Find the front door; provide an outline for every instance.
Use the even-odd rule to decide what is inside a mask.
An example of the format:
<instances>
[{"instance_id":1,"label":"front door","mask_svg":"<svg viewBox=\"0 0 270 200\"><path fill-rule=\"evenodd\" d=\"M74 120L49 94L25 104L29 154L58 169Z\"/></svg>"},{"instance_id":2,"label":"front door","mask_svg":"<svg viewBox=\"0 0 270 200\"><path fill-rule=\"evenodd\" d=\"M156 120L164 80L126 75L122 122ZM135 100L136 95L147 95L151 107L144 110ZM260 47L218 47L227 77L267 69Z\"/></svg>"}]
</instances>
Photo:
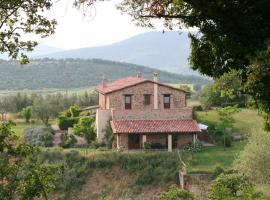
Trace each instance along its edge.
<instances>
[{"instance_id":1,"label":"front door","mask_svg":"<svg viewBox=\"0 0 270 200\"><path fill-rule=\"evenodd\" d=\"M139 149L140 147L140 135L138 134L129 134L128 139L128 148L131 149Z\"/></svg>"}]
</instances>

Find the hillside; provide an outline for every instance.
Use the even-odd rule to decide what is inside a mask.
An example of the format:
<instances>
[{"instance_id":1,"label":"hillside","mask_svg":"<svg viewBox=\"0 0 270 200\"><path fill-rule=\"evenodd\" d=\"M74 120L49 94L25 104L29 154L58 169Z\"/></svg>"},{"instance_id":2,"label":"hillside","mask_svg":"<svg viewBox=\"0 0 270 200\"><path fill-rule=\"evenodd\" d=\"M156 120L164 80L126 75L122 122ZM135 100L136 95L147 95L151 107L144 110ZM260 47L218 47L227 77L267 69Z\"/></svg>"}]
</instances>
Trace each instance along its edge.
<instances>
[{"instance_id":1,"label":"hillside","mask_svg":"<svg viewBox=\"0 0 270 200\"><path fill-rule=\"evenodd\" d=\"M101 59L118 61L123 62L127 62L159 69L181 74L198 74L189 68L188 59L190 51L190 41L188 37L188 33L186 32L181 33L174 31L169 31L164 33L160 32L152 32L144 33L114 44L98 47L94 47L77 49L58 52L40 56L39 58L43 58L45 57L58 59L71 58L77 58L88 59L97 58Z\"/></svg>"},{"instance_id":2,"label":"hillside","mask_svg":"<svg viewBox=\"0 0 270 200\"><path fill-rule=\"evenodd\" d=\"M0 90L42 89L49 88L56 88L60 89L65 88L79 88L95 86L100 83L100 79L103 74L107 77L109 81L115 80L127 76L134 76L138 70L147 78L151 78L153 71L157 71L159 74L159 81L166 83L184 83L204 85L208 83L208 80L197 76L190 76L175 74L127 63L116 62L94 59L90 60L74 59L59 60L51 59L40 59L36 60L32 60L29 65L22 66L15 64L17 63L1 60L0 61Z\"/></svg>"}]
</instances>

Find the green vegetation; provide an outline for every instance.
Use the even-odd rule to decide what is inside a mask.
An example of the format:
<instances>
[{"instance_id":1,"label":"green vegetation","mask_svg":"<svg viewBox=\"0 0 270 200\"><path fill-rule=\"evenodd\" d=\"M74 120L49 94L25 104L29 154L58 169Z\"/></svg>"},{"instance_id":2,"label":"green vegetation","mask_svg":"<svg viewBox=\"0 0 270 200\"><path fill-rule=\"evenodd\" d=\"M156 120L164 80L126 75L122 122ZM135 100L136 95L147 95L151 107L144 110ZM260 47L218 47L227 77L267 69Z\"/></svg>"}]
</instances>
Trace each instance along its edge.
<instances>
[{"instance_id":1,"label":"green vegetation","mask_svg":"<svg viewBox=\"0 0 270 200\"><path fill-rule=\"evenodd\" d=\"M17 1L2 0L0 7L1 16L0 21L0 53L7 52L10 58L17 59L19 55L21 58L20 63L23 64L28 63L28 59L22 52L28 51L32 51L37 44L37 42L32 40L33 38L37 39L36 35L37 36L44 38L54 33L56 21L51 19L47 19L46 16L40 15L40 11L48 11L53 5L52 1L44 0L30 0L22 2L15 0ZM21 38L22 36L26 36L26 38Z\"/></svg>"},{"instance_id":2,"label":"green vegetation","mask_svg":"<svg viewBox=\"0 0 270 200\"><path fill-rule=\"evenodd\" d=\"M254 131L255 130L261 130L262 128L263 120L262 116L259 115L257 110L243 109L242 108L240 112L233 115L235 122L233 129L233 131L235 131L244 134L248 134ZM217 111L214 108L213 110L202 112L197 112L198 121L201 122L205 123L209 125L213 124L217 124L220 122L219 119Z\"/></svg>"},{"instance_id":3,"label":"green vegetation","mask_svg":"<svg viewBox=\"0 0 270 200\"><path fill-rule=\"evenodd\" d=\"M26 128L23 133L23 136L26 143L34 146L49 147L53 146L53 130L47 127L36 127L32 128Z\"/></svg>"},{"instance_id":4,"label":"green vegetation","mask_svg":"<svg viewBox=\"0 0 270 200\"><path fill-rule=\"evenodd\" d=\"M109 151L92 151L88 156L84 157L77 152L68 150L64 152L59 150L49 149L42 152L39 158L39 163L62 163L65 167L63 176L58 180L55 192L51 195L59 194L63 197L58 199L71 199L75 196L80 197L79 191L85 186L86 182L90 183L97 184L96 179L91 180L91 178L97 171L102 170L102 172L99 176L101 182L101 176L108 173L112 178L114 182L111 182L109 178L105 180L107 190L105 195L103 191L98 190L96 191L89 187L84 197L84 198L93 199L99 199L104 195L113 199L125 194L130 198L138 195L141 191L145 191L145 188L153 187L157 187L157 185L163 185L176 183L178 176L178 171L181 164L176 153L160 152L153 152L124 153ZM120 184L121 180L115 177L130 177L124 184L122 188L116 191L112 191L113 184ZM110 188L108 184L112 184Z\"/></svg>"},{"instance_id":5,"label":"green vegetation","mask_svg":"<svg viewBox=\"0 0 270 200\"><path fill-rule=\"evenodd\" d=\"M73 131L75 135L81 136L85 138L88 143L89 143L93 142L96 138L95 123L95 118L91 117L92 118L86 117L81 117L78 123L74 125L74 127Z\"/></svg>"},{"instance_id":6,"label":"green vegetation","mask_svg":"<svg viewBox=\"0 0 270 200\"><path fill-rule=\"evenodd\" d=\"M160 194L159 195L156 199L157 200L193 200L195 199L192 193L186 190L181 190L175 186L171 186L168 191L164 192L163 192Z\"/></svg>"},{"instance_id":7,"label":"green vegetation","mask_svg":"<svg viewBox=\"0 0 270 200\"><path fill-rule=\"evenodd\" d=\"M203 147L202 151L195 153L188 161L188 172L205 172L212 173L215 171L216 167L221 167L225 169L227 169L231 168L234 161L239 152L243 150L246 144L245 140L241 142L233 142L231 147L230 148L226 148L226 151L221 145L215 146Z\"/></svg>"},{"instance_id":8,"label":"green vegetation","mask_svg":"<svg viewBox=\"0 0 270 200\"><path fill-rule=\"evenodd\" d=\"M251 182L248 178L243 175L241 175L234 173L230 173L232 174L222 174L216 179L211 187L210 192L210 199L213 200L222 200L226 199L237 200L244 200L242 199L249 200L263 200L262 195L261 193L255 191L254 185Z\"/></svg>"},{"instance_id":9,"label":"green vegetation","mask_svg":"<svg viewBox=\"0 0 270 200\"><path fill-rule=\"evenodd\" d=\"M152 75L153 71L157 71L159 74L159 81L166 83L185 83L206 85L209 81L208 80L198 76L189 76L174 74L171 73L127 63L116 62L94 59L90 60L74 59L59 60L49 59L43 59L41 60L33 60L26 66L22 67L12 62L0 60L0 69L1 73L0 90L14 90L29 89L33 90L50 88L55 89L64 89L81 88L97 86L101 81L102 74L105 74L109 81L117 80L117 79L129 76L135 76L138 70L147 78L152 79Z\"/></svg>"},{"instance_id":10,"label":"green vegetation","mask_svg":"<svg viewBox=\"0 0 270 200\"><path fill-rule=\"evenodd\" d=\"M11 128L12 124L10 123L1 123L0 126L0 172L1 176L0 191L0 197L6 199L34 199L40 197L47 199L48 193L52 191L55 186L55 182L61 173L61 167L57 164L43 164L45 163L37 164L36 162L37 156L40 150L17 140L17 136L12 132Z\"/></svg>"}]
</instances>

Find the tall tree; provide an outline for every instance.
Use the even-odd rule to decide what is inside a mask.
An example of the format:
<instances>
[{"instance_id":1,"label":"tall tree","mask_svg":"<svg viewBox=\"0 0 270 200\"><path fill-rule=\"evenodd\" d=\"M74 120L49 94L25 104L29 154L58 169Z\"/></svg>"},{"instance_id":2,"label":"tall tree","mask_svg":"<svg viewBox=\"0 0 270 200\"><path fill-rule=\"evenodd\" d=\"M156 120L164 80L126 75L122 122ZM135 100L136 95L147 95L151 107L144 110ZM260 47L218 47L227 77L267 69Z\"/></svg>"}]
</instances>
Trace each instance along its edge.
<instances>
[{"instance_id":1,"label":"tall tree","mask_svg":"<svg viewBox=\"0 0 270 200\"><path fill-rule=\"evenodd\" d=\"M235 0L233 1L223 0L131 0L124 0L119 7L124 12L130 14L139 25L152 27L153 23L152 19L155 18L163 19L165 27L171 28L176 25L182 27L197 27L199 32L190 34L192 51L190 57L190 61L192 68L202 73L210 76L216 78L233 69L240 73L242 85L250 82L263 83L260 85L252 86L250 83L246 88L246 93L250 93L266 113L265 118L268 126L265 127L270 129L270 90L268 89L270 80L269 59L264 59L266 55L270 53L268 48L270 36L270 4L268 0ZM263 71L264 75L258 76L258 71ZM260 90L256 90L259 86Z\"/></svg>"},{"instance_id":2,"label":"tall tree","mask_svg":"<svg viewBox=\"0 0 270 200\"><path fill-rule=\"evenodd\" d=\"M41 12L48 10L52 7L52 0L1 0L0 3L0 53L8 52L9 58L16 59L21 51L21 63L24 64L28 62L28 58L26 56L23 52L27 51L31 51L37 44L37 42L32 40L27 40L21 36L32 35L38 35L42 37L46 37L54 32L56 21L45 18L47 17L42 16Z\"/></svg>"},{"instance_id":3,"label":"tall tree","mask_svg":"<svg viewBox=\"0 0 270 200\"><path fill-rule=\"evenodd\" d=\"M35 199L38 197L44 197L46 200L49 192L52 191L55 186L55 183L59 176L62 172L62 167L55 165L41 165L36 163L35 160L36 156L39 151L40 150L24 143L18 143L18 138L15 134L11 129L11 123L1 123L0 126L0 199L6 199L10 200L15 199L28 199L30 200Z\"/></svg>"}]
</instances>

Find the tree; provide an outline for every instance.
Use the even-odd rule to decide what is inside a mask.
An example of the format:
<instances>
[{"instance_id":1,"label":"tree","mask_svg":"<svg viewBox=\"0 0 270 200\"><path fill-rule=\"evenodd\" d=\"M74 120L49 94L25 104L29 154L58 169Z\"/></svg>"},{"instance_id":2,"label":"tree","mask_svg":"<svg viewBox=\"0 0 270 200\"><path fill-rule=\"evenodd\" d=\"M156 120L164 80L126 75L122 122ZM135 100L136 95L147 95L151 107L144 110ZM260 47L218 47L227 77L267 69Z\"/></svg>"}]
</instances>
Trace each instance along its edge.
<instances>
[{"instance_id":1,"label":"tree","mask_svg":"<svg viewBox=\"0 0 270 200\"><path fill-rule=\"evenodd\" d=\"M216 79L214 83L205 87L202 94L201 95L201 100L204 107L208 108L214 106L223 106L234 105L238 105L242 107L246 104L247 95L243 94L243 88L239 79L239 77L236 72L237 71L231 71L230 73L226 73L220 77L221 78Z\"/></svg>"},{"instance_id":2,"label":"tree","mask_svg":"<svg viewBox=\"0 0 270 200\"><path fill-rule=\"evenodd\" d=\"M181 84L180 83L179 88L187 92L187 98L190 98L191 96L192 91L190 86L185 84Z\"/></svg>"},{"instance_id":3,"label":"tree","mask_svg":"<svg viewBox=\"0 0 270 200\"><path fill-rule=\"evenodd\" d=\"M56 165L41 165L36 163L36 157L40 150L24 143L18 143L18 138L15 134L11 129L12 123L8 122L9 123L1 123L0 126L0 195L1 199L35 199L41 197L47 198L48 193L53 190L56 181L58 177L62 172L61 167Z\"/></svg>"},{"instance_id":4,"label":"tree","mask_svg":"<svg viewBox=\"0 0 270 200\"><path fill-rule=\"evenodd\" d=\"M243 151L241 151L234 163L234 169L245 174L248 177L255 183L261 185L266 185L269 189L270 182L270 178L269 180L270 174L270 135L265 133L266 132L261 132L257 130L257 131L253 133L249 139L249 140Z\"/></svg>"},{"instance_id":5,"label":"tree","mask_svg":"<svg viewBox=\"0 0 270 200\"><path fill-rule=\"evenodd\" d=\"M230 139L230 135L228 133L228 129L234 128L233 127L233 123L234 125L235 121L233 117L233 113L234 114L240 111L237 107L238 106L228 106L226 107L217 109L219 117L219 121L220 121L218 125L219 129L223 131L223 143L224 147L230 146L230 142L227 143L226 141L228 140L231 141Z\"/></svg>"},{"instance_id":6,"label":"tree","mask_svg":"<svg viewBox=\"0 0 270 200\"><path fill-rule=\"evenodd\" d=\"M37 44L37 42L30 40L26 40L21 37L27 35L33 34L38 35L42 37L46 37L54 33L56 22L55 20L50 20L40 14L41 11L49 10L52 6L52 0L1 0L0 5L0 53L8 52L9 58L16 59L21 51L21 63L23 64L28 63L28 57L22 52L28 51L32 51Z\"/></svg>"},{"instance_id":7,"label":"tree","mask_svg":"<svg viewBox=\"0 0 270 200\"><path fill-rule=\"evenodd\" d=\"M47 126L50 118L57 117L59 112L63 110L63 106L61 103L61 99L59 98L54 98L54 96L52 95L47 95L46 97L40 96L34 99L33 106L33 114L38 118Z\"/></svg>"},{"instance_id":8,"label":"tree","mask_svg":"<svg viewBox=\"0 0 270 200\"><path fill-rule=\"evenodd\" d=\"M29 123L29 121L32 115L31 107L28 106L28 107L22 109L20 113L20 114L24 119L25 117L26 123Z\"/></svg>"},{"instance_id":9,"label":"tree","mask_svg":"<svg viewBox=\"0 0 270 200\"><path fill-rule=\"evenodd\" d=\"M94 127L94 123L95 119L93 118L86 117L82 117L81 119L80 117L79 123L74 125L74 127L73 131L75 135L82 136L86 139L88 143L89 143L95 140L96 138L96 133Z\"/></svg>"},{"instance_id":10,"label":"tree","mask_svg":"<svg viewBox=\"0 0 270 200\"><path fill-rule=\"evenodd\" d=\"M213 200L222 200L226 199L235 200L240 200L244 199L249 200L262 200L262 194L255 191L255 189L253 185L247 177L236 173L231 173L233 174L221 174L214 182L211 187L210 192L210 199Z\"/></svg>"},{"instance_id":11,"label":"tree","mask_svg":"<svg viewBox=\"0 0 270 200\"><path fill-rule=\"evenodd\" d=\"M242 86L248 85L245 88L245 93L251 94L266 114L265 116L266 124L265 128L270 128L270 105L269 101L270 97L269 84L269 61L268 57L269 51L270 25L270 5L268 1L264 0L237 0L233 1L215 0L178 0L174 1L170 0L136 0L132 1L128 0L124 0L119 7L120 11L130 14L139 25L154 27L152 19L158 18L163 20L165 27L170 28L177 26L181 28L197 27L200 31L190 34L191 42L191 52L189 60L193 69L198 71L203 74L216 78L235 69L239 75ZM263 83L258 85L249 84L249 82ZM264 71L265 75L259 75L258 71ZM93 2L85 0L80 2ZM256 90L259 86L260 90Z\"/></svg>"}]
</instances>

